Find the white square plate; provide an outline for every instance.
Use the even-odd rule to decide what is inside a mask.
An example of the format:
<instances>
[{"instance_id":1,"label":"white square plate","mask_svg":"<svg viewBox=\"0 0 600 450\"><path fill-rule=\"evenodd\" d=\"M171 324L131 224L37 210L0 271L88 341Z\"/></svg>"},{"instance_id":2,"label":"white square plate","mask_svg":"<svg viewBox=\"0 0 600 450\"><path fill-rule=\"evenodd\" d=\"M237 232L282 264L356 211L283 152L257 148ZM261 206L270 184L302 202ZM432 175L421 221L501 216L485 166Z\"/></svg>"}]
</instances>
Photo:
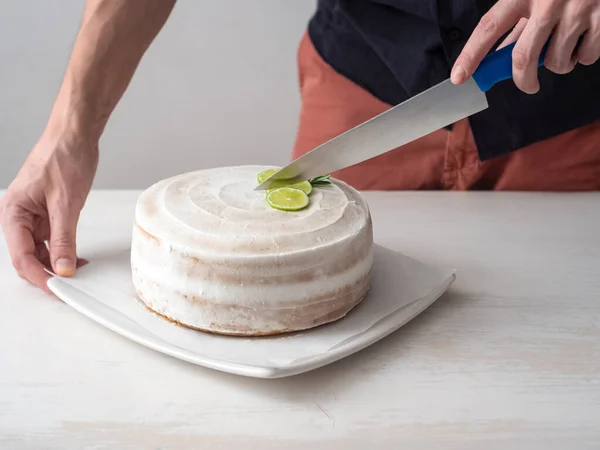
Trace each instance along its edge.
<instances>
[{"instance_id":1,"label":"white square plate","mask_svg":"<svg viewBox=\"0 0 600 450\"><path fill-rule=\"evenodd\" d=\"M240 375L261 378L278 378L303 373L329 364L367 347L395 331L422 312L442 295L455 280L454 270L432 268L392 250L376 245L372 284L370 291L362 303L341 320L315 329L283 336L252 338L227 337L193 330L178 326L148 311L136 299L132 284L128 250L108 249L101 255L90 258L93 262L79 270L76 277L69 279L54 277L48 281L49 288L61 299L82 314L124 337L162 353L208 368Z\"/></svg>"}]
</instances>

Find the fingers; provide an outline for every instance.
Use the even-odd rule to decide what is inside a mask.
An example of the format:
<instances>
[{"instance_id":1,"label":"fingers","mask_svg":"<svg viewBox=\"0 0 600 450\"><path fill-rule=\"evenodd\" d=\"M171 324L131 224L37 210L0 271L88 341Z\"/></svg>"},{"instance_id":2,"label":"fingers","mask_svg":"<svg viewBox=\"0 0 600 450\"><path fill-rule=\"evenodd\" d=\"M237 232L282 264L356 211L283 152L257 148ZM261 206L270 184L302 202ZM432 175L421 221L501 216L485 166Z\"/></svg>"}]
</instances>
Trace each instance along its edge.
<instances>
[{"instance_id":1,"label":"fingers","mask_svg":"<svg viewBox=\"0 0 600 450\"><path fill-rule=\"evenodd\" d=\"M538 68L538 61L543 48L549 38L556 21L556 19L548 13L542 11L536 16L532 16L525 27L513 50L513 79L518 88L524 92L529 94L533 94L539 91Z\"/></svg>"},{"instance_id":2,"label":"fingers","mask_svg":"<svg viewBox=\"0 0 600 450\"><path fill-rule=\"evenodd\" d=\"M52 270L52 265L49 250L49 245L46 241L42 243L36 244L36 257L47 269ZM77 262L76 267L78 269L83 266L89 263L88 259L81 258L77 258Z\"/></svg>"},{"instance_id":3,"label":"fingers","mask_svg":"<svg viewBox=\"0 0 600 450\"><path fill-rule=\"evenodd\" d=\"M28 226L21 221L7 219L4 223L4 231L7 244L11 257L13 265L20 276L35 285L50 293L46 283L50 276L45 270L44 266L37 257L37 251L31 230Z\"/></svg>"},{"instance_id":4,"label":"fingers","mask_svg":"<svg viewBox=\"0 0 600 450\"><path fill-rule=\"evenodd\" d=\"M47 245L46 247L46 243L43 242L41 243L36 244L36 257L46 268L51 269L52 265L51 266L49 251Z\"/></svg>"},{"instance_id":5,"label":"fingers","mask_svg":"<svg viewBox=\"0 0 600 450\"><path fill-rule=\"evenodd\" d=\"M600 15L592 19L592 25L590 29L588 29L584 36L577 53L577 58L578 62L584 65L592 65L600 59Z\"/></svg>"},{"instance_id":6,"label":"fingers","mask_svg":"<svg viewBox=\"0 0 600 450\"><path fill-rule=\"evenodd\" d=\"M565 27L559 25L556 32L552 36L544 62L545 67L549 70L557 74L565 74L571 72L575 66L577 61L574 54L579 36L571 32L565 31Z\"/></svg>"},{"instance_id":7,"label":"fingers","mask_svg":"<svg viewBox=\"0 0 600 450\"><path fill-rule=\"evenodd\" d=\"M517 22L526 15L523 9L522 2L514 0L500 0L484 15L459 56L452 71L451 77L451 81L456 84L460 84L471 77L483 59L502 36L518 23Z\"/></svg>"},{"instance_id":8,"label":"fingers","mask_svg":"<svg viewBox=\"0 0 600 450\"><path fill-rule=\"evenodd\" d=\"M502 42L498 47L498 50L507 46L517 41L521 35L528 21L526 18L521 18L517 24L506 38Z\"/></svg>"},{"instance_id":9,"label":"fingers","mask_svg":"<svg viewBox=\"0 0 600 450\"><path fill-rule=\"evenodd\" d=\"M59 276L70 277L74 275L77 267L76 244L76 230L78 218L78 214L68 208L60 207L51 207L49 204L50 224L50 239L49 243L50 251L50 258L54 272Z\"/></svg>"},{"instance_id":10,"label":"fingers","mask_svg":"<svg viewBox=\"0 0 600 450\"><path fill-rule=\"evenodd\" d=\"M497 40L513 26L513 30L498 48L504 47L516 41L513 53L513 79L517 87L526 93L533 94L539 91L538 70L540 54L552 35L544 63L548 69L557 74L564 74L573 70L577 62L589 66L600 59L600 5L592 1L563 1L551 0L536 2L529 2L521 0L499 0L482 19L456 62L451 75L452 82L459 85L472 75Z\"/></svg>"},{"instance_id":11,"label":"fingers","mask_svg":"<svg viewBox=\"0 0 600 450\"><path fill-rule=\"evenodd\" d=\"M544 62L545 67L556 74L566 74L573 70L577 62L576 48L579 40L589 27L589 10L583 7L581 3L575 3L571 2L553 32L552 36Z\"/></svg>"}]
</instances>

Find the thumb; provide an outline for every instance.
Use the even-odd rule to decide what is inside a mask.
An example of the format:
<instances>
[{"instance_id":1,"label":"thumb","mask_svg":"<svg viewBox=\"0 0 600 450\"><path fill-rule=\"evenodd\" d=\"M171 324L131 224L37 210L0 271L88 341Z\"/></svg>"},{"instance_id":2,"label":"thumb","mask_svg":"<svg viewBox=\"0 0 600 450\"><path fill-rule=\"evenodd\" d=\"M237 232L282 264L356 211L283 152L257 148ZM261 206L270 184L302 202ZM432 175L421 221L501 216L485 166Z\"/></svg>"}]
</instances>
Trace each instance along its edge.
<instances>
[{"instance_id":1,"label":"thumb","mask_svg":"<svg viewBox=\"0 0 600 450\"><path fill-rule=\"evenodd\" d=\"M69 277L75 275L77 261L76 252L76 230L78 218L76 213L65 211L59 209L50 214L50 239L49 243L50 255L53 269L56 274L60 276Z\"/></svg>"}]
</instances>

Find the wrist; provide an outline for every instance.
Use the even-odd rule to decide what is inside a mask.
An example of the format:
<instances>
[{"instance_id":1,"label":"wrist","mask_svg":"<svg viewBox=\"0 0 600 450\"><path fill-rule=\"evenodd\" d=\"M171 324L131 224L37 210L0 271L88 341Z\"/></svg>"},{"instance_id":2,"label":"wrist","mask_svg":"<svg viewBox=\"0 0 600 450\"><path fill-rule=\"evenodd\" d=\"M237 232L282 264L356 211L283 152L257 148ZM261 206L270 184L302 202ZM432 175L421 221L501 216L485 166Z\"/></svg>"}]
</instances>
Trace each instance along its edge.
<instances>
[{"instance_id":1,"label":"wrist","mask_svg":"<svg viewBox=\"0 0 600 450\"><path fill-rule=\"evenodd\" d=\"M97 121L91 119L86 113L82 113L70 108L61 109L56 106L55 107L40 140L45 143L41 148L65 151L70 154L72 151L81 152L88 152L97 151L99 140L104 126Z\"/></svg>"},{"instance_id":2,"label":"wrist","mask_svg":"<svg viewBox=\"0 0 600 450\"><path fill-rule=\"evenodd\" d=\"M52 109L45 133L54 136L67 136L81 141L98 142L102 134L108 120L109 114L109 108L105 108L98 100L92 101L92 96L87 97L82 95L80 90L71 87L71 83L65 81Z\"/></svg>"}]
</instances>

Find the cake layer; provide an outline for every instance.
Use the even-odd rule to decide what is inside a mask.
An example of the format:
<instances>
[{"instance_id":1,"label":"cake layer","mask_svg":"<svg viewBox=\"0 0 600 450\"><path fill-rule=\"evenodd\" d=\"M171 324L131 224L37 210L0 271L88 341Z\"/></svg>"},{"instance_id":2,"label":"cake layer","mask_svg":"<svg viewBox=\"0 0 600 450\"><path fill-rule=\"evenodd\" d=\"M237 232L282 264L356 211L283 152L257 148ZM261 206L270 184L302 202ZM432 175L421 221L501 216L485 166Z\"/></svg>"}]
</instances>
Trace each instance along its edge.
<instances>
[{"instance_id":1,"label":"cake layer","mask_svg":"<svg viewBox=\"0 0 600 450\"><path fill-rule=\"evenodd\" d=\"M245 166L197 171L161 181L143 193L137 204L132 242L131 259L134 284L140 298L150 309L187 326L220 333L250 335L269 334L304 329L339 319L360 301L367 291L372 263L372 227L367 205L355 190L335 179L331 187L313 189L310 206L299 212L283 212L269 208L264 192L254 191L257 174L266 167Z\"/></svg>"}]
</instances>

